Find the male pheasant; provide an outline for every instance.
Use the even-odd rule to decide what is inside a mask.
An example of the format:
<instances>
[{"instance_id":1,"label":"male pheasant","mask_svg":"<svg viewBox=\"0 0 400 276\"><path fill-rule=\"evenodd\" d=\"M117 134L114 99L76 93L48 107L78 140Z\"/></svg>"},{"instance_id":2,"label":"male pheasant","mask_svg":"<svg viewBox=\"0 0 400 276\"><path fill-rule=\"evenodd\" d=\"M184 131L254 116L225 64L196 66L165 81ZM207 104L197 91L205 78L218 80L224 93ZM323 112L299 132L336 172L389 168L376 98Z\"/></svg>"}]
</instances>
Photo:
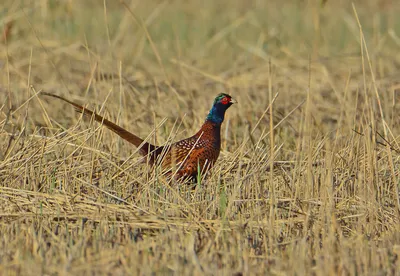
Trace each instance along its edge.
<instances>
[{"instance_id":1,"label":"male pheasant","mask_svg":"<svg viewBox=\"0 0 400 276\"><path fill-rule=\"evenodd\" d=\"M221 142L220 133L222 124L226 110L233 104L237 103L230 95L222 93L215 98L213 105L204 123L198 132L190 137L166 146L157 146L149 143L132 133L86 108L60 96L48 93L42 92L42 94L60 99L74 106L77 112L90 116L114 132L122 138L139 148L139 152L144 156L147 157L150 164L161 164L163 170L168 170L170 174L173 167L177 169L174 175L177 179L191 179L196 181L199 169L202 174L209 170L214 164L218 158L220 152Z\"/></svg>"}]
</instances>

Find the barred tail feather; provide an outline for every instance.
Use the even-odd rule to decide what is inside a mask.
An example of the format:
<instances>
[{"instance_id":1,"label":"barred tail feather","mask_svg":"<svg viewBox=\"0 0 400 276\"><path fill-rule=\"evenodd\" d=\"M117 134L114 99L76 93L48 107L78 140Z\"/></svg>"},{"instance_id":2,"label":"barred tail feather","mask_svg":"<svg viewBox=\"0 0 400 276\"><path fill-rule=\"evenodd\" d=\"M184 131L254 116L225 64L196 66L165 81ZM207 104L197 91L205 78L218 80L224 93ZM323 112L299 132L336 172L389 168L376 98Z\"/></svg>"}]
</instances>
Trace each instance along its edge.
<instances>
[{"instance_id":1,"label":"barred tail feather","mask_svg":"<svg viewBox=\"0 0 400 276\"><path fill-rule=\"evenodd\" d=\"M54 94L43 92L41 94L59 99L70 104L74 107L76 111L84 115L89 117L93 117L95 121L101 123L115 133L125 140L139 148L141 154L145 156L150 152L155 151L157 147L145 141L141 138L121 127L99 115L91 110L86 108L63 97Z\"/></svg>"}]
</instances>

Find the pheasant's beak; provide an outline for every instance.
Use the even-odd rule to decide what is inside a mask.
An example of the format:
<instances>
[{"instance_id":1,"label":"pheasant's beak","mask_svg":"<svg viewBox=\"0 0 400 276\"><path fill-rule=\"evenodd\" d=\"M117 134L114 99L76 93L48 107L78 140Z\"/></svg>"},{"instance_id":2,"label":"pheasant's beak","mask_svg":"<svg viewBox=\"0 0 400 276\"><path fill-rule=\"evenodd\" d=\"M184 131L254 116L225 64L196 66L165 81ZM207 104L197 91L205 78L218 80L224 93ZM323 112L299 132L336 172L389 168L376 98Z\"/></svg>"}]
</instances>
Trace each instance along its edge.
<instances>
[{"instance_id":1,"label":"pheasant's beak","mask_svg":"<svg viewBox=\"0 0 400 276\"><path fill-rule=\"evenodd\" d=\"M231 98L229 103L234 104L238 103L235 99Z\"/></svg>"}]
</instances>

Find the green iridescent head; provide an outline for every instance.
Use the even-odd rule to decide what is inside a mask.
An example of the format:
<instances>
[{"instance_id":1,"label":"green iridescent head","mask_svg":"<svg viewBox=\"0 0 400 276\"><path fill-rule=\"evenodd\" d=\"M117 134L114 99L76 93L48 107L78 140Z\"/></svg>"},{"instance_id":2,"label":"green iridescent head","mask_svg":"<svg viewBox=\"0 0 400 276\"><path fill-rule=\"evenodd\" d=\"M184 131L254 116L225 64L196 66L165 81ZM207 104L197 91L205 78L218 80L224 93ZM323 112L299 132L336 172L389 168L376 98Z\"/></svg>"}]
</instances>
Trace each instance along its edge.
<instances>
[{"instance_id":1,"label":"green iridescent head","mask_svg":"<svg viewBox=\"0 0 400 276\"><path fill-rule=\"evenodd\" d=\"M238 102L237 101L233 99L230 95L222 93L215 98L213 105L206 119L214 123L219 123L220 125L223 121L226 110L233 104Z\"/></svg>"}]
</instances>

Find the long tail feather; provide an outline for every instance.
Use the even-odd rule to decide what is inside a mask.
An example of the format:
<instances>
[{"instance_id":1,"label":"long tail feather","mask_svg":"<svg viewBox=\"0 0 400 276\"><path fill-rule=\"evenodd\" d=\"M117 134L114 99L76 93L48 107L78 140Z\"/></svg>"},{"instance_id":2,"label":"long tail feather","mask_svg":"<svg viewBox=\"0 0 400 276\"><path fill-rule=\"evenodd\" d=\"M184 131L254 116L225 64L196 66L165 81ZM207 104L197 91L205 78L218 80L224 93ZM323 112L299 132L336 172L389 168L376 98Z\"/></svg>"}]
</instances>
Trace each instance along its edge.
<instances>
[{"instance_id":1,"label":"long tail feather","mask_svg":"<svg viewBox=\"0 0 400 276\"><path fill-rule=\"evenodd\" d=\"M74 107L76 111L90 117L93 117L97 122L101 123L108 128L125 140L129 142L139 148L141 154L145 156L150 152L154 152L157 148L157 147L145 141L141 138L121 127L110 121L90 110L86 108L63 97L53 94L45 92L41 92L40 94L60 99L70 104Z\"/></svg>"}]
</instances>

